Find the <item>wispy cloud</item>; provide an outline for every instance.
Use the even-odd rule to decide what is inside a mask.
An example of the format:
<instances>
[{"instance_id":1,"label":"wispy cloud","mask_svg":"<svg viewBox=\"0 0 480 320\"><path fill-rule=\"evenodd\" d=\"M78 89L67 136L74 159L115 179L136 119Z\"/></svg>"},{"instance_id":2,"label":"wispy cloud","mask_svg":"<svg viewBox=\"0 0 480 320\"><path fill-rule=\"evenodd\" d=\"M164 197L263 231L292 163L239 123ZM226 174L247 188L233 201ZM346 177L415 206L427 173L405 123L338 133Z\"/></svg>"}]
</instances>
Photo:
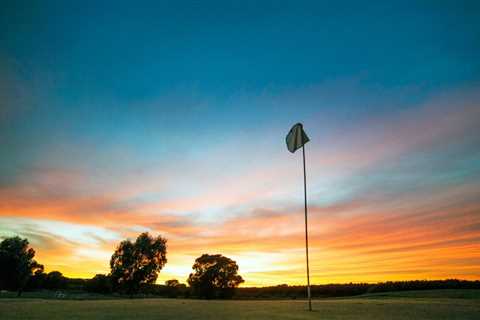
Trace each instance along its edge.
<instances>
[{"instance_id":1,"label":"wispy cloud","mask_svg":"<svg viewBox=\"0 0 480 320\"><path fill-rule=\"evenodd\" d=\"M285 283L304 283L304 248L301 168L298 155L288 156L282 143L273 143L271 137L285 133L275 126L264 132L268 143L249 135L211 148L206 159L193 154L175 162L142 163L127 150L120 166L101 171L93 166L67 162L62 166L37 165L26 168L0 185L0 208L1 236L17 234L30 239L38 254L38 259L51 270L56 268L72 276L87 276L108 271L108 258L118 241L145 231L162 234L168 238L169 262L159 281L175 276L184 281L195 258L205 252L226 254L237 260L249 286ZM456 277L478 279L480 254L477 248L480 243L480 188L478 181L480 174L480 118L479 97L475 90L464 90L430 98L420 105L351 121L339 119L335 126L321 127L316 121L324 122L316 112L305 123L312 140L307 149L308 165L312 275L314 282L374 281L400 279ZM315 101L315 89L293 94L306 104Z\"/></svg>"}]
</instances>

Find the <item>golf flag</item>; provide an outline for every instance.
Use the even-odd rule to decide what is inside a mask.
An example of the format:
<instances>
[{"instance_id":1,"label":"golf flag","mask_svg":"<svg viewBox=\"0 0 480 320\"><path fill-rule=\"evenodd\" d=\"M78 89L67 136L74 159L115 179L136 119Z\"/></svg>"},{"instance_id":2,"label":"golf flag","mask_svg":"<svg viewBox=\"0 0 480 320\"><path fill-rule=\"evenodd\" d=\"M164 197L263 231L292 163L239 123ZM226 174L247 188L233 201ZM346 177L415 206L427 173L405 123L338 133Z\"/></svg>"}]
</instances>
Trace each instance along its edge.
<instances>
[{"instance_id":1,"label":"golf flag","mask_svg":"<svg viewBox=\"0 0 480 320\"><path fill-rule=\"evenodd\" d=\"M298 149L300 148L309 141L309 139L303 129L303 125L300 123L296 123L290 130L286 137L286 142L288 150L292 153L293 153Z\"/></svg>"},{"instance_id":2,"label":"golf flag","mask_svg":"<svg viewBox=\"0 0 480 320\"><path fill-rule=\"evenodd\" d=\"M307 194L306 173L305 154L305 150L304 145L310 140L306 134L303 129L303 125L300 123L296 123L290 130L286 137L286 142L288 150L293 154L297 149L302 148L303 160L304 191L304 198L305 220L305 234L306 256L307 290L307 294L309 311L312 311L311 293L310 282L309 262L308 241L308 224L307 201Z\"/></svg>"}]
</instances>

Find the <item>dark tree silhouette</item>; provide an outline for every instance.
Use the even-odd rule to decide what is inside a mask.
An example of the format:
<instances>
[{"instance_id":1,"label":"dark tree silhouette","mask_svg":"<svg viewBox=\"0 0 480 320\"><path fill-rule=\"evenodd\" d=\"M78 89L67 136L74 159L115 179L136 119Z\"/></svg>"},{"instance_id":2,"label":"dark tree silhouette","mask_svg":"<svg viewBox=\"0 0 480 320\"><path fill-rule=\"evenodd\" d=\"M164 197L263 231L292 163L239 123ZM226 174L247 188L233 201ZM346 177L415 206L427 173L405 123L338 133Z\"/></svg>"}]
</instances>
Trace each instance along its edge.
<instances>
[{"instance_id":1,"label":"dark tree silhouette","mask_svg":"<svg viewBox=\"0 0 480 320\"><path fill-rule=\"evenodd\" d=\"M102 274L98 274L93 277L93 278L86 281L85 286L85 290L89 292L92 292L104 294L108 294L112 292L112 280L110 276Z\"/></svg>"},{"instance_id":2,"label":"dark tree silhouette","mask_svg":"<svg viewBox=\"0 0 480 320\"><path fill-rule=\"evenodd\" d=\"M166 292L167 292L168 297L173 298L174 298L178 297L179 293L186 290L186 286L185 284L181 284L177 279L172 279L165 281L165 285L167 288Z\"/></svg>"},{"instance_id":3,"label":"dark tree silhouette","mask_svg":"<svg viewBox=\"0 0 480 320\"><path fill-rule=\"evenodd\" d=\"M197 296L209 299L214 298L229 298L233 296L234 290L238 285L244 282L243 278L238 273L238 266L236 262L222 255L218 254L214 255L205 254L196 259L192 269L195 271L189 275L188 282Z\"/></svg>"},{"instance_id":4,"label":"dark tree silhouette","mask_svg":"<svg viewBox=\"0 0 480 320\"><path fill-rule=\"evenodd\" d=\"M64 289L67 287L67 280L60 271L50 271L46 276L44 284L44 288L47 289L53 290Z\"/></svg>"},{"instance_id":5,"label":"dark tree silhouette","mask_svg":"<svg viewBox=\"0 0 480 320\"><path fill-rule=\"evenodd\" d=\"M173 279L165 281L165 285L168 287L177 287L181 285L179 281L176 279Z\"/></svg>"},{"instance_id":6,"label":"dark tree silhouette","mask_svg":"<svg viewBox=\"0 0 480 320\"><path fill-rule=\"evenodd\" d=\"M47 274L43 272L43 268L39 269L38 269L34 272L33 276L30 277L28 281L25 289L28 291L29 290L36 290L43 289L45 286L47 275Z\"/></svg>"},{"instance_id":7,"label":"dark tree silhouette","mask_svg":"<svg viewBox=\"0 0 480 320\"><path fill-rule=\"evenodd\" d=\"M35 252L31 247L30 249L28 240L16 236L14 237L4 239L0 244L0 264L1 268L0 275L0 289L12 290L18 292L18 296L20 296L30 278L34 272L42 270L43 272L43 266L39 264L34 260Z\"/></svg>"},{"instance_id":8,"label":"dark tree silhouette","mask_svg":"<svg viewBox=\"0 0 480 320\"><path fill-rule=\"evenodd\" d=\"M141 233L134 242L127 240L121 242L112 256L110 262L111 271L110 276L115 290L122 291L130 295L138 292L140 288L141 284L152 284L157 280L158 274L167 262L166 253L166 244L167 240L159 236L155 238L146 233Z\"/></svg>"}]
</instances>

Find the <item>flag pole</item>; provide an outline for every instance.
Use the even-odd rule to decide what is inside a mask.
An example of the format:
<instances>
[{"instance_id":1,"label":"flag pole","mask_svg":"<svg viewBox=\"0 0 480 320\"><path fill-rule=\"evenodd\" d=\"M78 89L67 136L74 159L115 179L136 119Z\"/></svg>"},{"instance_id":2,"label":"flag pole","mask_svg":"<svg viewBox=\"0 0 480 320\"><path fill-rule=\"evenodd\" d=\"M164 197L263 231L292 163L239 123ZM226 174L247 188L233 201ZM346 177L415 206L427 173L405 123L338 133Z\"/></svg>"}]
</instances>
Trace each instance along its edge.
<instances>
[{"instance_id":1,"label":"flag pole","mask_svg":"<svg viewBox=\"0 0 480 320\"><path fill-rule=\"evenodd\" d=\"M307 198L306 179L306 175L305 154L305 149L303 144L302 146L303 160L304 182L304 200L305 222L305 232L306 254L307 276L307 292L309 311L312 311L311 296L310 282L309 271L309 260L308 239L308 227L307 206Z\"/></svg>"}]
</instances>

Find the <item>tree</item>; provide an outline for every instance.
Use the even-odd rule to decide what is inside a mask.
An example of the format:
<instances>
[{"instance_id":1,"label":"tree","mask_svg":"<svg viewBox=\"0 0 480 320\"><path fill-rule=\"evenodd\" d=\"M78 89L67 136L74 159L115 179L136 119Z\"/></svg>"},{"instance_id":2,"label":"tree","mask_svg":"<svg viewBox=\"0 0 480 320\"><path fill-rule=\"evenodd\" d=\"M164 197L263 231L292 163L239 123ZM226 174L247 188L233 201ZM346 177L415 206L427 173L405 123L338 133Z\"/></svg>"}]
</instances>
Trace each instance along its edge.
<instances>
[{"instance_id":1,"label":"tree","mask_svg":"<svg viewBox=\"0 0 480 320\"><path fill-rule=\"evenodd\" d=\"M244 282L243 278L238 273L238 266L236 262L222 255L218 254L214 255L204 254L202 256L196 259L192 269L195 271L189 275L188 282L192 288L195 295L209 299L214 298L229 298L233 296L234 290L238 285Z\"/></svg>"},{"instance_id":2,"label":"tree","mask_svg":"<svg viewBox=\"0 0 480 320\"><path fill-rule=\"evenodd\" d=\"M44 288L47 276L46 272L45 274L43 268L36 270L33 275L29 279L25 288L27 291L30 290L39 290Z\"/></svg>"},{"instance_id":3,"label":"tree","mask_svg":"<svg viewBox=\"0 0 480 320\"><path fill-rule=\"evenodd\" d=\"M87 280L85 287L86 291L104 294L108 294L112 292L112 281L110 276L102 274L97 274L91 279Z\"/></svg>"},{"instance_id":4,"label":"tree","mask_svg":"<svg viewBox=\"0 0 480 320\"><path fill-rule=\"evenodd\" d=\"M30 248L28 240L16 236L14 237L4 239L0 244L0 264L1 268L0 277L0 289L10 290L18 292L18 296L20 296L32 274L38 270L43 270L43 266L39 264L33 259L35 255L34 249Z\"/></svg>"},{"instance_id":5,"label":"tree","mask_svg":"<svg viewBox=\"0 0 480 320\"><path fill-rule=\"evenodd\" d=\"M52 290L65 289L67 286L67 280L60 271L50 271L46 276L44 284L44 288L47 289Z\"/></svg>"},{"instance_id":6,"label":"tree","mask_svg":"<svg viewBox=\"0 0 480 320\"><path fill-rule=\"evenodd\" d=\"M176 287L180 286L180 282L176 279L172 279L165 281L165 285L168 287Z\"/></svg>"},{"instance_id":7,"label":"tree","mask_svg":"<svg viewBox=\"0 0 480 320\"><path fill-rule=\"evenodd\" d=\"M180 283L177 279L172 279L165 281L165 285L167 288L167 293L168 297L173 298L179 297L178 296L178 294L181 289L185 289L186 287L185 285Z\"/></svg>"},{"instance_id":8,"label":"tree","mask_svg":"<svg viewBox=\"0 0 480 320\"><path fill-rule=\"evenodd\" d=\"M155 238L146 233L141 233L134 242L127 240L121 242L113 254L110 261L112 283L115 289L131 295L139 291L141 284L152 284L157 280L158 274L167 262L166 253L166 244L167 240L159 236Z\"/></svg>"}]
</instances>

